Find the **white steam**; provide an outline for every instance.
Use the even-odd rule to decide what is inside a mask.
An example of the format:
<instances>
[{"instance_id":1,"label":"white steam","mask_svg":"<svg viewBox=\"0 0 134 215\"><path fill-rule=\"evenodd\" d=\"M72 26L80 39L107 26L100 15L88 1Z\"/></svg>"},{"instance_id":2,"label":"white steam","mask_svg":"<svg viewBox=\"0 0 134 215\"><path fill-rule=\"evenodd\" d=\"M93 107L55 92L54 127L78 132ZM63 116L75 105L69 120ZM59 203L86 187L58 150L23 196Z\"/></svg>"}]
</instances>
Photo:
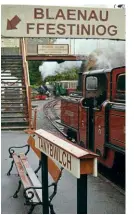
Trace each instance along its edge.
<instances>
[{"instance_id":1,"label":"white steam","mask_svg":"<svg viewBox=\"0 0 134 215\"><path fill-rule=\"evenodd\" d=\"M80 61L67 61L59 64L56 62L44 62L39 68L40 73L41 72L42 77L43 81L47 76L50 76L56 74L56 72L57 72L61 73L67 69L69 69L73 67L80 67L81 63Z\"/></svg>"},{"instance_id":2,"label":"white steam","mask_svg":"<svg viewBox=\"0 0 134 215\"><path fill-rule=\"evenodd\" d=\"M123 41L114 41L114 42L110 44L105 48L99 48L96 53L94 51L94 56L96 60L96 62L95 67L98 68L102 69L103 68L109 68L109 69L118 67L125 66L125 42Z\"/></svg>"},{"instance_id":3,"label":"white steam","mask_svg":"<svg viewBox=\"0 0 134 215\"><path fill-rule=\"evenodd\" d=\"M93 39L87 40L79 39L75 40L71 39L72 40L64 39L57 39L55 43L56 44L69 44L70 49L70 53L68 54L77 55L85 55L89 56L92 52L92 54L96 60L96 68L112 68L122 66L126 65L125 64L125 41L121 41L103 40L97 40ZM67 61L59 64L56 62L45 62L38 68L41 73L43 81L48 75L54 75L56 71L60 72L65 71L66 68L79 67L81 66L81 61L75 61L77 62L71 61Z\"/></svg>"}]
</instances>

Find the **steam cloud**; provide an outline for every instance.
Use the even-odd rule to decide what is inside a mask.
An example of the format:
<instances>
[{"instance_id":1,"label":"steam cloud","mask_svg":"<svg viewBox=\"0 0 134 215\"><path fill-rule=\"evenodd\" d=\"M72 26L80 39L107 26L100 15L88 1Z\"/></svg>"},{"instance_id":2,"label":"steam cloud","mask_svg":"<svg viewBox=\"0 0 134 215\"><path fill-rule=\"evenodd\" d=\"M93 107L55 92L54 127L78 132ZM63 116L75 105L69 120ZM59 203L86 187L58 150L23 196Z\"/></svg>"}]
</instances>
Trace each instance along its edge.
<instances>
[{"instance_id":1,"label":"steam cloud","mask_svg":"<svg viewBox=\"0 0 134 215\"><path fill-rule=\"evenodd\" d=\"M104 69L108 68L109 69L118 67L125 66L125 42L123 41L114 41L113 43L109 44L109 46L105 48L98 49L96 53L94 51L94 56L96 59L96 63L95 67L100 69L104 68Z\"/></svg>"},{"instance_id":2,"label":"steam cloud","mask_svg":"<svg viewBox=\"0 0 134 215\"><path fill-rule=\"evenodd\" d=\"M94 66L98 69L108 68L113 68L123 66L125 65L125 41L121 41L103 40L97 40L93 39L87 40L81 40L79 39L75 40L61 39L57 39L55 43L56 44L71 44L71 47L70 54L79 55L85 55L90 56L91 52L93 57L94 57L96 61L96 66ZM59 64L56 62L45 62L38 68L41 73L43 81L48 75L54 75L56 71L61 72L65 70L67 68L71 68L75 66L80 67L82 62L80 61L67 61Z\"/></svg>"},{"instance_id":3,"label":"steam cloud","mask_svg":"<svg viewBox=\"0 0 134 215\"><path fill-rule=\"evenodd\" d=\"M67 61L59 64L56 62L44 62L39 68L39 70L41 73L43 81L47 76L52 75L54 75L57 71L61 73L62 72L66 70L64 69L69 69L73 67L80 67L81 63L80 61Z\"/></svg>"}]
</instances>

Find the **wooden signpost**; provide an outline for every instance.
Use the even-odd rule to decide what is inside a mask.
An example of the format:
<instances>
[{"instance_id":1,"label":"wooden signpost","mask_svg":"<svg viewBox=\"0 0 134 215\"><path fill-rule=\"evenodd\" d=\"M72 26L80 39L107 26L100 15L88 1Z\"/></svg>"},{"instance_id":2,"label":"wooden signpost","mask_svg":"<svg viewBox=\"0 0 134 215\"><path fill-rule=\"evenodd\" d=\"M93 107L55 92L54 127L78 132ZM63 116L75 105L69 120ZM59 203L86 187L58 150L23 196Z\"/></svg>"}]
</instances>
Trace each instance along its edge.
<instances>
[{"instance_id":1,"label":"wooden signpost","mask_svg":"<svg viewBox=\"0 0 134 215\"><path fill-rule=\"evenodd\" d=\"M88 150L82 148L74 144L69 141L66 141L44 130L40 129L33 132L36 134L35 145L36 148L41 151L42 171L42 181L43 209L43 214L45 214L49 213L48 196L48 157L50 158L61 166L68 171L77 178L77 213L80 214L87 214L87 176L88 174L92 174L97 177L97 159L98 155Z\"/></svg>"}]
</instances>

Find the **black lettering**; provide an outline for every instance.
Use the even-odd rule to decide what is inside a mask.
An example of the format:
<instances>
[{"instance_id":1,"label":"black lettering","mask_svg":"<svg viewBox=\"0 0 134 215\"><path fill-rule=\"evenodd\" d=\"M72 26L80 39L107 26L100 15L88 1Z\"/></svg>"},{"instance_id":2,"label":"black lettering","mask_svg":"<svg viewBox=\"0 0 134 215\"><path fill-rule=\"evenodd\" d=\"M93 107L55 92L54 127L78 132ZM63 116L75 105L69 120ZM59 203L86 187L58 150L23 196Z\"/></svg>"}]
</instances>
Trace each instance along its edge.
<instances>
[{"instance_id":1,"label":"black lettering","mask_svg":"<svg viewBox=\"0 0 134 215\"><path fill-rule=\"evenodd\" d=\"M54 159L58 160L58 150L60 150L56 147L54 147Z\"/></svg>"},{"instance_id":2,"label":"black lettering","mask_svg":"<svg viewBox=\"0 0 134 215\"><path fill-rule=\"evenodd\" d=\"M47 153L50 154L50 146L48 141L46 141L47 149Z\"/></svg>"},{"instance_id":3,"label":"black lettering","mask_svg":"<svg viewBox=\"0 0 134 215\"><path fill-rule=\"evenodd\" d=\"M76 10L71 9L73 10L68 9L67 12L67 20L76 20L76 17L72 17L70 16L75 16L75 14Z\"/></svg>"},{"instance_id":4,"label":"black lettering","mask_svg":"<svg viewBox=\"0 0 134 215\"><path fill-rule=\"evenodd\" d=\"M79 30L80 32L79 26L78 24L77 27L77 35L79 35Z\"/></svg>"},{"instance_id":5,"label":"black lettering","mask_svg":"<svg viewBox=\"0 0 134 215\"><path fill-rule=\"evenodd\" d=\"M56 34L54 32L50 32L51 30L55 30L56 29L50 26L55 26L55 24L47 24L47 34Z\"/></svg>"},{"instance_id":6,"label":"black lettering","mask_svg":"<svg viewBox=\"0 0 134 215\"><path fill-rule=\"evenodd\" d=\"M54 18L49 16L49 9L47 7L46 12L46 19L54 19Z\"/></svg>"},{"instance_id":7,"label":"black lettering","mask_svg":"<svg viewBox=\"0 0 134 215\"><path fill-rule=\"evenodd\" d=\"M65 34L65 25L64 24L59 24L57 25L57 29L59 29L59 30L57 30L57 32L59 35L64 35ZM61 30L60 32L59 30Z\"/></svg>"},{"instance_id":8,"label":"black lettering","mask_svg":"<svg viewBox=\"0 0 134 215\"><path fill-rule=\"evenodd\" d=\"M53 157L53 146L50 142L50 156Z\"/></svg>"},{"instance_id":9,"label":"black lettering","mask_svg":"<svg viewBox=\"0 0 134 215\"><path fill-rule=\"evenodd\" d=\"M66 152L63 151L62 156L63 166L65 167L66 166L66 162L64 162L64 156L66 159Z\"/></svg>"},{"instance_id":10,"label":"black lettering","mask_svg":"<svg viewBox=\"0 0 134 215\"><path fill-rule=\"evenodd\" d=\"M68 34L72 35L73 33L73 27L76 25L74 24L68 24L66 25L70 27L70 33Z\"/></svg>"},{"instance_id":11,"label":"black lettering","mask_svg":"<svg viewBox=\"0 0 134 215\"><path fill-rule=\"evenodd\" d=\"M92 25L92 35L95 35L95 25Z\"/></svg>"},{"instance_id":12,"label":"black lettering","mask_svg":"<svg viewBox=\"0 0 134 215\"><path fill-rule=\"evenodd\" d=\"M103 21L107 21L108 19L108 11L106 11L105 17L103 16L102 18L102 13L104 12L100 11L100 20Z\"/></svg>"},{"instance_id":13,"label":"black lettering","mask_svg":"<svg viewBox=\"0 0 134 215\"><path fill-rule=\"evenodd\" d=\"M61 156L61 152L59 148L59 163L62 164Z\"/></svg>"},{"instance_id":14,"label":"black lettering","mask_svg":"<svg viewBox=\"0 0 134 215\"><path fill-rule=\"evenodd\" d=\"M27 34L29 34L29 30L31 29L35 29L32 27L29 26L32 25L34 26L36 24L32 23L27 23Z\"/></svg>"},{"instance_id":15,"label":"black lettering","mask_svg":"<svg viewBox=\"0 0 134 215\"><path fill-rule=\"evenodd\" d=\"M43 19L44 17L43 9L41 8L34 8L34 19Z\"/></svg>"},{"instance_id":16,"label":"black lettering","mask_svg":"<svg viewBox=\"0 0 134 215\"><path fill-rule=\"evenodd\" d=\"M44 142L43 146L43 150L47 153L46 143Z\"/></svg>"},{"instance_id":17,"label":"black lettering","mask_svg":"<svg viewBox=\"0 0 134 215\"><path fill-rule=\"evenodd\" d=\"M82 24L81 27L81 35L84 35L86 33L88 35L90 35L90 25L88 25L88 29L86 28L84 24Z\"/></svg>"},{"instance_id":18,"label":"black lettering","mask_svg":"<svg viewBox=\"0 0 134 215\"><path fill-rule=\"evenodd\" d=\"M95 19L97 22L98 20L97 16L94 10L92 10L88 19L88 20Z\"/></svg>"},{"instance_id":19,"label":"black lettering","mask_svg":"<svg viewBox=\"0 0 134 215\"><path fill-rule=\"evenodd\" d=\"M71 155L67 154L67 168L71 170ZM69 167L70 165L70 169Z\"/></svg>"},{"instance_id":20,"label":"black lettering","mask_svg":"<svg viewBox=\"0 0 134 215\"><path fill-rule=\"evenodd\" d=\"M118 26L112 25L108 27L108 31L109 35L114 36L117 34L117 27Z\"/></svg>"},{"instance_id":21,"label":"black lettering","mask_svg":"<svg viewBox=\"0 0 134 215\"><path fill-rule=\"evenodd\" d=\"M81 20L81 17L84 21L85 20L87 19L87 12L88 11L84 10L84 15L81 10L78 10L78 20Z\"/></svg>"},{"instance_id":22,"label":"black lettering","mask_svg":"<svg viewBox=\"0 0 134 215\"><path fill-rule=\"evenodd\" d=\"M102 36L103 35L106 33L106 27L103 25L98 25L96 29L97 34Z\"/></svg>"},{"instance_id":23,"label":"black lettering","mask_svg":"<svg viewBox=\"0 0 134 215\"><path fill-rule=\"evenodd\" d=\"M66 19L62 10L63 9L59 9L58 11L55 19L62 18L65 20Z\"/></svg>"},{"instance_id":24,"label":"black lettering","mask_svg":"<svg viewBox=\"0 0 134 215\"><path fill-rule=\"evenodd\" d=\"M40 30L44 30L44 24L42 23L37 23L37 34L41 33L40 32ZM41 28L41 26L42 26L42 27Z\"/></svg>"}]
</instances>

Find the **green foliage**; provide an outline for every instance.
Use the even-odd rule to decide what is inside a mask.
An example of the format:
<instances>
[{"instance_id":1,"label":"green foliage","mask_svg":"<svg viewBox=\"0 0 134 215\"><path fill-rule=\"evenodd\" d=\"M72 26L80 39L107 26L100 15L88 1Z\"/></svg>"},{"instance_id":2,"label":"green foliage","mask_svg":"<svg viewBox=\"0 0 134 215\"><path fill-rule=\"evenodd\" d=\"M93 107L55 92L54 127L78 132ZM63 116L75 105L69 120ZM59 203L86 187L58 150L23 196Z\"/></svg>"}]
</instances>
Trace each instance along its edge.
<instances>
[{"instance_id":1,"label":"green foliage","mask_svg":"<svg viewBox=\"0 0 134 215\"><path fill-rule=\"evenodd\" d=\"M42 83L42 79L41 74L39 71L39 66L40 66L42 62L40 61L29 61L28 64L29 70L30 84L33 85L40 85Z\"/></svg>"},{"instance_id":2,"label":"green foliage","mask_svg":"<svg viewBox=\"0 0 134 215\"><path fill-rule=\"evenodd\" d=\"M45 79L45 81L50 82L56 81L67 80L76 80L78 79L78 75L79 67L74 67L70 69L67 69L66 67L65 71L64 71L61 73L57 71L56 70L55 75L49 76L48 75Z\"/></svg>"},{"instance_id":3,"label":"green foliage","mask_svg":"<svg viewBox=\"0 0 134 215\"><path fill-rule=\"evenodd\" d=\"M78 75L79 67L74 67L70 69L66 68L65 69L63 72L55 71L55 75L47 76L44 81L45 83L46 81L51 83L51 82L55 81L68 80L76 80L78 79ZM35 87L36 89L36 86L40 86L42 84L42 80L41 73L39 71L39 66L40 66L42 62L40 61L30 61L28 62L29 70L30 84L34 86L33 88Z\"/></svg>"},{"instance_id":4,"label":"green foliage","mask_svg":"<svg viewBox=\"0 0 134 215\"><path fill-rule=\"evenodd\" d=\"M35 85L30 85L32 89L36 89L39 88L40 85L33 84Z\"/></svg>"}]
</instances>

